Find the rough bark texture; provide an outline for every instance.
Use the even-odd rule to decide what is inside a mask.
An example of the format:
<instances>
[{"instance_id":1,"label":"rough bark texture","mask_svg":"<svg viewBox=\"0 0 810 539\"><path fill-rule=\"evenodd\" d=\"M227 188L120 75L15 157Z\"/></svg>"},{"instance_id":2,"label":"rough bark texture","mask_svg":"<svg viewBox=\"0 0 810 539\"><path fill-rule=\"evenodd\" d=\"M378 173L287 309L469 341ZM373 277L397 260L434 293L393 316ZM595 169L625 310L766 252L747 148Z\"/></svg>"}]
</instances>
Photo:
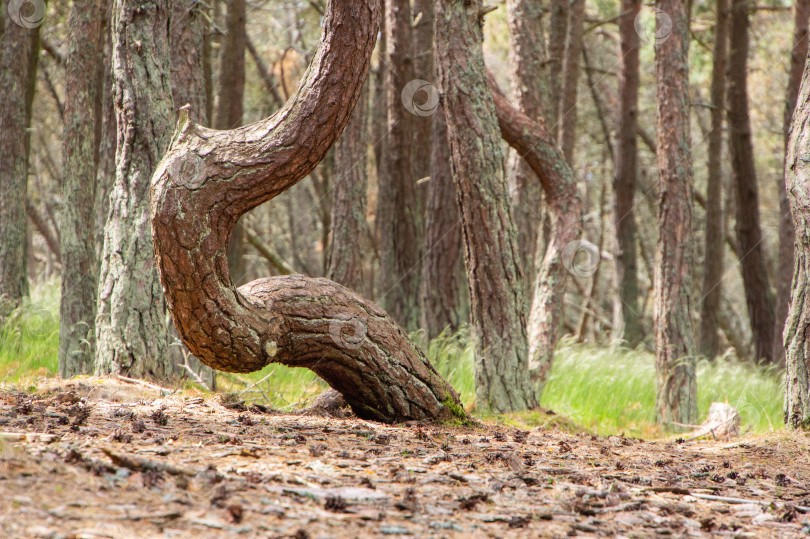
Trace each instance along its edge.
<instances>
[{"instance_id":1,"label":"rough bark texture","mask_svg":"<svg viewBox=\"0 0 810 539\"><path fill-rule=\"evenodd\" d=\"M658 238L654 276L654 315L657 381L657 419L666 425L676 423L695 424L697 415L694 339L690 316L690 274L692 262L692 167L690 141L688 75L689 19L686 4L678 0L656 0L656 7L670 15L673 25L668 39L660 40L655 44L655 62L657 113L656 124L660 199L659 203Z\"/></svg>"},{"instance_id":2,"label":"rough bark texture","mask_svg":"<svg viewBox=\"0 0 810 539\"><path fill-rule=\"evenodd\" d=\"M370 292L371 280L365 260L370 250L368 245L369 231L366 219L367 205L366 196L367 178L368 125L369 93L368 84L364 84L350 121L337 142L335 148L335 174L333 182L333 199L331 219L331 231L327 277L353 290Z\"/></svg>"},{"instance_id":3,"label":"rough bark texture","mask_svg":"<svg viewBox=\"0 0 810 539\"><path fill-rule=\"evenodd\" d=\"M207 22L203 10L204 4L198 0L173 0L170 24L170 37L172 94L175 110L190 104L190 113L193 120L208 125L209 119L207 115L207 97L205 89L205 74L203 58L204 45ZM238 117L241 121L241 106Z\"/></svg>"},{"instance_id":4,"label":"rough bark texture","mask_svg":"<svg viewBox=\"0 0 810 539\"><path fill-rule=\"evenodd\" d=\"M806 65L804 72L787 148L785 186L790 205L795 233L794 268L789 314L785 325L784 344L786 351L786 387L784 411L784 422L794 428L810 429L810 332L810 161L807 150L810 145L810 71Z\"/></svg>"},{"instance_id":5,"label":"rough bark texture","mask_svg":"<svg viewBox=\"0 0 810 539\"><path fill-rule=\"evenodd\" d=\"M488 85L482 50L481 1L438 0L436 6L436 34L445 38L437 40L437 64L453 164L453 175L461 217L467 273L471 299L471 311L475 350L476 406L481 409L503 412L533 408L537 403L528 378L528 346L525 321L525 302L516 230L503 167L504 161L494 103Z\"/></svg>"},{"instance_id":6,"label":"rough bark texture","mask_svg":"<svg viewBox=\"0 0 810 539\"><path fill-rule=\"evenodd\" d=\"M725 110L725 79L728 45L729 0L718 0L716 10L715 36L711 85L711 130L708 136L708 150L706 208L705 257L701 307L699 352L709 358L714 358L719 352L720 307L725 254L723 215L723 121Z\"/></svg>"},{"instance_id":7,"label":"rough bark texture","mask_svg":"<svg viewBox=\"0 0 810 539\"><path fill-rule=\"evenodd\" d=\"M410 0L387 0L385 5L386 29L386 71L387 135L384 142L385 157L384 161L385 173L379 177L379 202L377 217L380 234L381 271L379 292L382 305L388 310L396 321L408 330L415 330L419 324L418 301L419 295L421 234L420 233L421 215L418 208L412 164L412 141L414 114L408 111L403 101L403 89L413 78L413 64L410 50L412 38ZM414 103L420 103L420 92L412 96Z\"/></svg>"},{"instance_id":8,"label":"rough bark texture","mask_svg":"<svg viewBox=\"0 0 810 539\"><path fill-rule=\"evenodd\" d=\"M452 333L462 325L462 293L466 285L464 281L461 228L451 168L451 157L443 108L440 104L433 117L432 149L430 177L426 210L425 251L422 268L423 273L421 293L422 313L422 328L426 331L428 339L433 339L447 329Z\"/></svg>"},{"instance_id":9,"label":"rough bark texture","mask_svg":"<svg viewBox=\"0 0 810 539\"><path fill-rule=\"evenodd\" d=\"M551 232L544 257L538 261L528 326L529 348L529 364L532 382L539 402L549 374L562 320L567 272L574 268L565 268L563 260L563 250L570 244L578 239L582 231L581 216L581 203L576 187L573 173L542 119L533 120L511 105L497 88L494 79L490 76L489 84L494 98L500 130L504 140L512 146L531 167L544 191L551 222Z\"/></svg>"},{"instance_id":10,"label":"rough bark texture","mask_svg":"<svg viewBox=\"0 0 810 539\"><path fill-rule=\"evenodd\" d=\"M510 62L513 100L516 106L529 118L538 119L543 116L542 90L547 87L544 70L545 52L542 19L542 2L538 0L507 0L507 11L510 35ZM539 224L543 219L541 208L542 202L542 189L536 175L515 150L509 152L507 178L518 230L518 242L523 270L525 275L526 297L531 300L531 286L535 273L535 261Z\"/></svg>"},{"instance_id":11,"label":"rough bark texture","mask_svg":"<svg viewBox=\"0 0 810 539\"><path fill-rule=\"evenodd\" d=\"M783 343L783 333L789 305L790 289L794 269L793 250L793 242L794 234L789 202L784 183L781 178L777 182L780 206L778 261L775 278L776 292L774 305L775 317L775 325L773 337L773 361L781 365L785 360L785 349ZM796 104L808 49L808 20L810 16L810 0L795 0L794 5L794 29L787 88L786 88L783 124L786 153L790 134L791 123Z\"/></svg>"},{"instance_id":12,"label":"rough bark texture","mask_svg":"<svg viewBox=\"0 0 810 539\"><path fill-rule=\"evenodd\" d=\"M103 85L104 18L106 11L103 1L74 3L69 24L69 47L66 59L65 109L62 152L63 165L62 192L63 203L60 226L60 258L62 262L60 313L60 330L58 354L59 373L63 378L92 372L94 355L97 276L97 261L95 247L94 210L96 179L101 122L101 92Z\"/></svg>"},{"instance_id":13,"label":"rough bark texture","mask_svg":"<svg viewBox=\"0 0 810 539\"><path fill-rule=\"evenodd\" d=\"M226 130L241 126L243 122L243 107L245 80L246 20L246 0L229 0L227 4L226 26L227 34L223 39L220 61L220 71L218 80L217 107L214 127L218 129ZM243 233L242 224L237 224L231 236L231 242L228 247L228 262L235 281L242 282Z\"/></svg>"},{"instance_id":14,"label":"rough bark texture","mask_svg":"<svg viewBox=\"0 0 810 539\"><path fill-rule=\"evenodd\" d=\"M613 304L613 338L623 340L631 347L635 347L642 339L641 323L642 317L638 304L639 294L636 248L636 226L634 209L637 175L637 128L639 81L639 36L634 27L634 22L641 9L641 0L622 0L619 24L620 39L616 137L614 150L613 205L612 211L616 245L613 267L613 279L617 292Z\"/></svg>"},{"instance_id":15,"label":"rough bark texture","mask_svg":"<svg viewBox=\"0 0 810 539\"><path fill-rule=\"evenodd\" d=\"M548 119L552 132L556 134L559 127L560 115L559 109L560 103L561 82L563 67L563 58L565 54L565 46L568 27L569 0L551 0L548 36L549 35L548 51L549 55L549 66L548 70L549 76L548 89Z\"/></svg>"},{"instance_id":16,"label":"rough bark texture","mask_svg":"<svg viewBox=\"0 0 810 539\"><path fill-rule=\"evenodd\" d=\"M149 180L170 141L172 109L168 38L169 7L167 0L115 0L113 12L113 61L118 132L115 183L111 192L109 217L106 224L98 293L96 373L118 373L135 377L167 378L173 369L166 355L165 309L161 285L156 271L149 222Z\"/></svg>"},{"instance_id":17,"label":"rough bark texture","mask_svg":"<svg viewBox=\"0 0 810 539\"><path fill-rule=\"evenodd\" d=\"M173 101L175 113L180 107L190 106L189 113L193 120L209 126L210 118L208 114L208 95L206 89L206 71L204 66L205 36L208 23L203 9L205 5L197 0L173 0L169 32L171 79ZM177 342L179 337L171 326L169 330L170 347L168 352L173 368L184 364L190 369L211 389L216 389L216 375L214 370L203 364L186 350L183 344Z\"/></svg>"},{"instance_id":18,"label":"rough bark texture","mask_svg":"<svg viewBox=\"0 0 810 539\"><path fill-rule=\"evenodd\" d=\"M255 371L272 362L312 369L338 391L361 417L384 421L465 417L457 396L405 334L383 310L340 285L327 280L296 275L256 280L236 290L228 273L226 253L230 233L241 215L281 193L311 172L333 144L349 120L367 74L376 34L379 13L376 0L331 1L327 5L322 41L297 92L283 108L268 119L230 131L212 131L182 118L170 149L152 180L152 219L156 256L174 321L189 349L205 363L220 370L243 372Z\"/></svg>"},{"instance_id":19,"label":"rough bark texture","mask_svg":"<svg viewBox=\"0 0 810 539\"><path fill-rule=\"evenodd\" d=\"M727 108L730 152L732 159L732 170L737 196L736 233L748 312L755 345L755 360L771 362L773 357L774 308L770 285L765 263L762 232L760 225L759 200L747 95L747 59L749 47L749 10L750 0L732 0L731 8Z\"/></svg>"},{"instance_id":20,"label":"rough bark texture","mask_svg":"<svg viewBox=\"0 0 810 539\"><path fill-rule=\"evenodd\" d=\"M570 5L565 52L562 69L562 76L559 111L558 139L569 165L574 163L574 150L576 139L577 105L580 59L582 54L583 28L585 13L585 0L572 0Z\"/></svg>"},{"instance_id":21,"label":"rough bark texture","mask_svg":"<svg viewBox=\"0 0 810 539\"><path fill-rule=\"evenodd\" d=\"M112 66L112 35L111 26L114 1L109 0L106 4L104 23L104 34L105 46L103 63L103 87L101 93L98 97L101 103L101 135L99 143L96 190L94 205L95 209L94 238L97 265L96 272L98 274L102 255L104 239L104 232L109 210L109 195L115 179L116 168L117 125L114 95L114 80Z\"/></svg>"},{"instance_id":22,"label":"rough bark texture","mask_svg":"<svg viewBox=\"0 0 810 539\"><path fill-rule=\"evenodd\" d=\"M435 74L433 47L434 41L434 0L413 0L413 41L411 45L414 69L413 74L415 79L420 79L435 84ZM432 115L421 116L417 115L411 118L413 147L412 158L414 178L418 180L429 176L431 168L432 140ZM427 195L427 186L419 186L417 193L420 203L420 207L424 208ZM414 97L421 104L429 96L425 93L421 93ZM424 220L424 213L420 211L420 220Z\"/></svg>"},{"instance_id":23,"label":"rough bark texture","mask_svg":"<svg viewBox=\"0 0 810 539\"><path fill-rule=\"evenodd\" d=\"M18 306L29 291L27 271L27 233L26 212L28 164L30 133L27 129L30 122L31 110L36 82L36 71L39 53L39 27L28 29L13 22L4 5L0 16L0 42L2 46L0 53L0 144L2 148L0 154L0 203L0 323L10 310Z\"/></svg>"}]
</instances>

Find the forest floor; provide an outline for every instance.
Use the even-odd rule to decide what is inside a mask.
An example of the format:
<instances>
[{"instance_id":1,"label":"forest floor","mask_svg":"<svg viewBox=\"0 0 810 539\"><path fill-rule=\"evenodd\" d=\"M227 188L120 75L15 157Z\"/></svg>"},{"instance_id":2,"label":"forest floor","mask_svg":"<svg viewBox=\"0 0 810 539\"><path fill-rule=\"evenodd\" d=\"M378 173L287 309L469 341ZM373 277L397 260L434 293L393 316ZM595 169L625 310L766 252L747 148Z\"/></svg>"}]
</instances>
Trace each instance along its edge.
<instances>
[{"instance_id":1,"label":"forest floor","mask_svg":"<svg viewBox=\"0 0 810 539\"><path fill-rule=\"evenodd\" d=\"M297 537L466 536L470 537L659 536L793 537L810 533L810 437L800 434L749 435L730 441L648 441L612 436L607 438L546 428L524 431L488 424L470 426L410 424L391 426L350 418L283 414L216 395L199 396L166 392L117 380L91 378L65 381L51 380L31 393L0 389L0 537Z\"/></svg>"}]
</instances>

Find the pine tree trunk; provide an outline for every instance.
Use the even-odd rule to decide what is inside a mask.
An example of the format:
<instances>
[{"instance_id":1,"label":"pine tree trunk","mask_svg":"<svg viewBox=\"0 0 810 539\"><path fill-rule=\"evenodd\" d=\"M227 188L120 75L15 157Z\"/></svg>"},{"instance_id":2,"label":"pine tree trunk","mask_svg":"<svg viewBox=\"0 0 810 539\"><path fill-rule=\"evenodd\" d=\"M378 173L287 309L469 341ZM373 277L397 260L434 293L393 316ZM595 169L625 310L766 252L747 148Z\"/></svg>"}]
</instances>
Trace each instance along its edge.
<instances>
[{"instance_id":1,"label":"pine tree trunk","mask_svg":"<svg viewBox=\"0 0 810 539\"><path fill-rule=\"evenodd\" d=\"M220 71L218 79L218 100L214 127L224 130L235 128L243 124L243 107L245 80L246 18L246 0L228 0L227 5L226 26L227 34L224 36L220 58ZM237 222L228 247L228 262L235 281L239 283L243 282L243 226Z\"/></svg>"},{"instance_id":2,"label":"pine tree trunk","mask_svg":"<svg viewBox=\"0 0 810 539\"><path fill-rule=\"evenodd\" d=\"M69 47L65 66L66 74L65 105L62 157L63 161L62 196L63 203L60 226L60 257L62 261L60 315L60 329L58 357L60 375L65 378L92 372L94 355L97 276L97 261L95 249L94 209L99 142L101 131L101 93L103 86L104 19L106 11L103 1L74 3L69 24Z\"/></svg>"},{"instance_id":3,"label":"pine tree trunk","mask_svg":"<svg viewBox=\"0 0 810 539\"><path fill-rule=\"evenodd\" d=\"M793 428L810 429L810 341L807 336L810 332L810 230L810 164L805 156L810 142L810 64L805 66L787 147L785 185L792 215L795 236L794 249L795 262L789 311L785 326L784 343L786 354L786 389L784 405L784 419L786 424Z\"/></svg>"},{"instance_id":4,"label":"pine tree trunk","mask_svg":"<svg viewBox=\"0 0 810 539\"><path fill-rule=\"evenodd\" d=\"M167 357L164 299L154 262L153 245L148 216L150 178L170 142L172 109L168 34L169 8L167 0L115 0L113 14L113 60L118 131L115 181L110 198L110 213L106 225L98 295L96 372L100 374L115 373L136 377L168 378L174 370Z\"/></svg>"},{"instance_id":5,"label":"pine tree trunk","mask_svg":"<svg viewBox=\"0 0 810 539\"><path fill-rule=\"evenodd\" d=\"M516 229L503 168L504 161L494 103L488 85L482 50L481 1L459 2L452 0L440 0L436 2L437 37L437 59L439 79L453 160L453 175L461 217L468 280L470 289L472 322L474 336L476 377L476 408L504 412L534 408L537 403L528 378L528 345L525 321L525 303Z\"/></svg>"},{"instance_id":6,"label":"pine tree trunk","mask_svg":"<svg viewBox=\"0 0 810 539\"><path fill-rule=\"evenodd\" d=\"M451 157L443 108L440 104L433 116L432 147L430 178L426 211L425 252L422 269L423 273L421 294L422 300L422 328L426 331L428 339L433 339L446 329L454 333L462 323L462 294L466 287L463 263L461 229L451 168Z\"/></svg>"},{"instance_id":7,"label":"pine tree trunk","mask_svg":"<svg viewBox=\"0 0 810 539\"><path fill-rule=\"evenodd\" d=\"M566 251L576 254L580 249L578 239L582 230L581 217L582 209L573 174L556 142L542 120L533 120L509 104L490 75L489 83L494 99L500 131L505 141L513 147L527 162L538 179L545 194L551 223L551 231L545 254L537 263L533 297L528 324L529 364L531 378L537 400L541 398L552 364L553 355L557 342L563 315L564 296L568 271L575 272L579 269L573 257L566 262ZM586 271L598 266L598 260L588 260Z\"/></svg>"},{"instance_id":8,"label":"pine tree trunk","mask_svg":"<svg viewBox=\"0 0 810 539\"><path fill-rule=\"evenodd\" d=\"M466 418L457 396L405 334L382 309L335 282L298 275L261 279L235 289L226 264L227 242L238 217L286 190L307 175L322 160L349 121L368 71L380 13L374 0L328 1L322 39L294 98L270 118L230 131L213 131L181 118L171 147L152 180L152 218L156 257L175 325L191 351L207 364L223 371L252 372L272 362L312 369L342 395L360 417L384 421Z\"/></svg>"},{"instance_id":9,"label":"pine tree trunk","mask_svg":"<svg viewBox=\"0 0 810 539\"><path fill-rule=\"evenodd\" d=\"M36 73L39 54L39 43L40 27L25 28L25 20L15 22L10 16L16 15L19 20L19 13L11 13L4 6L0 15L0 42L2 46L0 53L0 144L2 148L0 154L0 203L0 324L11 310L17 307L29 292L27 269L27 234L26 209L30 140L29 126L36 81Z\"/></svg>"},{"instance_id":10,"label":"pine tree trunk","mask_svg":"<svg viewBox=\"0 0 810 539\"><path fill-rule=\"evenodd\" d=\"M654 313L657 383L657 420L666 425L675 423L694 424L697 416L694 339L690 315L690 273L693 260L692 247L692 167L690 143L688 74L689 18L686 4L678 0L656 0L656 7L672 18L672 32L655 43L655 60L657 115L656 121L660 200L659 205L658 232L654 281Z\"/></svg>"},{"instance_id":11,"label":"pine tree trunk","mask_svg":"<svg viewBox=\"0 0 810 539\"><path fill-rule=\"evenodd\" d=\"M335 146L335 155L334 200L332 205L330 242L328 250L328 278L353 290L369 292L371 281L365 260L370 250L368 245L369 231L366 219L367 207L366 194L367 182L368 121L369 99L368 83L362 89L351 119Z\"/></svg>"},{"instance_id":12,"label":"pine tree trunk","mask_svg":"<svg viewBox=\"0 0 810 539\"><path fill-rule=\"evenodd\" d=\"M749 47L749 0L732 0L731 6L728 93L727 113L733 176L737 195L736 233L747 305L755 347L755 360L769 362L773 361L773 335L775 321L773 299L765 263L762 232L760 227L759 198L750 123L747 90L747 59Z\"/></svg>"},{"instance_id":13,"label":"pine tree trunk","mask_svg":"<svg viewBox=\"0 0 810 539\"><path fill-rule=\"evenodd\" d=\"M613 279L617 292L613 305L613 338L623 340L631 347L637 346L642 339L641 324L642 314L639 309L638 300L640 295L637 275L636 226L634 211L637 176L637 128L639 81L639 36L633 24L641 9L641 0L622 0L619 28L620 36L617 125L614 153L613 202L613 220L616 244Z\"/></svg>"},{"instance_id":14,"label":"pine tree trunk","mask_svg":"<svg viewBox=\"0 0 810 539\"><path fill-rule=\"evenodd\" d=\"M574 158L574 149L576 140L577 106L580 58L582 53L583 28L585 13L585 0L572 0L569 12L568 27L562 70L562 78L559 110L558 139L568 163L573 166Z\"/></svg>"},{"instance_id":15,"label":"pine tree trunk","mask_svg":"<svg viewBox=\"0 0 810 539\"><path fill-rule=\"evenodd\" d=\"M507 8L510 36L510 60L513 98L516 106L530 118L537 119L543 116L542 92L547 86L543 67L546 58L542 19L542 2L538 0L508 0ZM542 190L536 174L517 151L509 151L507 177L518 229L518 242L525 279L527 300L531 301L539 225L543 221L542 208Z\"/></svg>"},{"instance_id":16,"label":"pine tree trunk","mask_svg":"<svg viewBox=\"0 0 810 539\"><path fill-rule=\"evenodd\" d=\"M789 306L790 288L793 275L794 262L793 257L793 240L794 234L789 202L784 183L780 178L777 183L780 204L779 211L779 239L777 272L775 277L776 291L774 308L775 314L775 327L773 337L773 361L778 364L785 363L785 350L783 342L783 333ZM783 125L786 153L790 132L791 123L796 104L808 49L808 20L810 16L810 0L797 0L794 4L794 30L792 44L790 65L788 73L788 84L786 89Z\"/></svg>"},{"instance_id":17,"label":"pine tree trunk","mask_svg":"<svg viewBox=\"0 0 810 539\"><path fill-rule=\"evenodd\" d=\"M104 25L103 86L99 98L101 110L101 134L98 151L97 179L95 191L94 210L95 217L94 230L94 239L96 258L96 274L99 275L100 265L103 251L104 233L109 211L109 195L115 179L116 169L117 122L115 109L114 88L114 79L112 65L112 15L114 7L113 0L108 0L104 14Z\"/></svg>"},{"instance_id":18,"label":"pine tree trunk","mask_svg":"<svg viewBox=\"0 0 810 539\"><path fill-rule=\"evenodd\" d=\"M565 54L566 38L568 31L569 0L551 0L550 10L548 51L549 55L548 98L546 102L548 106L548 121L550 130L556 135L560 121L560 104L561 82L563 70L563 59Z\"/></svg>"},{"instance_id":19,"label":"pine tree trunk","mask_svg":"<svg viewBox=\"0 0 810 539\"><path fill-rule=\"evenodd\" d=\"M434 84L436 75L433 50L434 42L434 0L413 0L413 41L411 45L414 69L413 74L415 79L419 79ZM432 116L413 115L411 119L412 123L413 150L412 155L413 171L413 177L418 180L430 176L432 145ZM420 210L425 207L428 189L426 185L418 185L417 190L417 196L420 206ZM417 103L424 104L431 96L424 92L416 94L415 99ZM424 212L420 211L420 223L424 222L425 217Z\"/></svg>"},{"instance_id":20,"label":"pine tree trunk","mask_svg":"<svg viewBox=\"0 0 810 539\"><path fill-rule=\"evenodd\" d=\"M725 110L725 89L728 40L729 0L717 0L717 6L711 87L711 131L708 136L708 152L706 206L705 258L702 291L701 318L699 352L709 358L714 358L719 352L720 305L722 294L722 282L725 252L723 206L723 121Z\"/></svg>"},{"instance_id":21,"label":"pine tree trunk","mask_svg":"<svg viewBox=\"0 0 810 539\"><path fill-rule=\"evenodd\" d=\"M413 79L413 63L410 50L412 38L410 0L387 0L385 5L386 29L386 72L387 134L384 143L386 173L379 177L379 202L377 217L380 234L381 274L379 294L382 304L399 324L409 330L417 329L419 321L418 303L419 293L421 236L420 232L421 218L417 200L412 163L412 140L415 111L421 103L423 92L409 92L406 87Z\"/></svg>"}]
</instances>

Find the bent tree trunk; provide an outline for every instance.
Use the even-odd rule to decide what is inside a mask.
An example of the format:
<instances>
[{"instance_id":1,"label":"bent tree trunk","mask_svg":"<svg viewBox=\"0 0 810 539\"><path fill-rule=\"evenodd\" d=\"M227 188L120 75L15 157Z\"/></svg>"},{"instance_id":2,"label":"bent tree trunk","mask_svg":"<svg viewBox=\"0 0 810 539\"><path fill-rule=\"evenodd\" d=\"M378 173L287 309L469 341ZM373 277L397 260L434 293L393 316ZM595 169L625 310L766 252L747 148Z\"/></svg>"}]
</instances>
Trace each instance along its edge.
<instances>
[{"instance_id":1,"label":"bent tree trunk","mask_svg":"<svg viewBox=\"0 0 810 539\"><path fill-rule=\"evenodd\" d=\"M236 289L229 275L226 252L231 231L242 214L282 193L312 171L329 150L349 120L366 77L378 27L379 2L375 0L330 0L323 26L323 39L296 94L273 117L230 131L213 131L182 118L169 150L154 175L152 187L152 223L156 256L169 307L179 332L189 349L203 362L220 370L249 373L271 363L310 368L341 394L360 417L383 420L466 418L455 390L434 370L424 355L382 309L339 284L324 279L295 275L257 280Z\"/></svg>"}]
</instances>

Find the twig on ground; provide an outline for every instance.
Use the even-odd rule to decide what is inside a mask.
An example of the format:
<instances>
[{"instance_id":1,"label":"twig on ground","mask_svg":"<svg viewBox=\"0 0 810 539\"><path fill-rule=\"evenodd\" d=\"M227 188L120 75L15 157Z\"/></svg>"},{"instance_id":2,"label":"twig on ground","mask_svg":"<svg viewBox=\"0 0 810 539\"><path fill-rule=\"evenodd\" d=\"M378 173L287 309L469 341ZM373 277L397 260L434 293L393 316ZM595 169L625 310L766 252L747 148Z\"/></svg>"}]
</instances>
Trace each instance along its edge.
<instances>
[{"instance_id":1,"label":"twig on ground","mask_svg":"<svg viewBox=\"0 0 810 539\"><path fill-rule=\"evenodd\" d=\"M161 462L153 461L139 457L122 455L113 452L107 448L101 448L102 452L109 457L112 462L117 466L127 468L134 471L139 471L149 470L165 472L176 476L180 475L191 476L197 475L195 471L179 468L169 464Z\"/></svg>"},{"instance_id":2,"label":"twig on ground","mask_svg":"<svg viewBox=\"0 0 810 539\"><path fill-rule=\"evenodd\" d=\"M124 382L143 386L152 389L159 391L163 394L169 395L177 391L175 390L170 390L154 384L141 380L130 378L120 375L116 375L116 378Z\"/></svg>"}]
</instances>

